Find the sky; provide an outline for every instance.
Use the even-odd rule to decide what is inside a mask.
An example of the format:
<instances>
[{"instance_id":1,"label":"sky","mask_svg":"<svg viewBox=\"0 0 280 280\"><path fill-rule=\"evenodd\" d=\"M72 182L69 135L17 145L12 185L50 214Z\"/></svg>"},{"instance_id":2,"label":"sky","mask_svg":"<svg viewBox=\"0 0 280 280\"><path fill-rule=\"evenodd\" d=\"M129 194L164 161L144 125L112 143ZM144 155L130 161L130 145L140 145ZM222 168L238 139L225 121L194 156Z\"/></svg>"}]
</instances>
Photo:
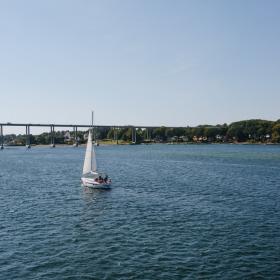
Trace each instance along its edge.
<instances>
[{"instance_id":1,"label":"sky","mask_svg":"<svg viewBox=\"0 0 280 280\"><path fill-rule=\"evenodd\" d=\"M90 124L91 109L95 111L95 123L102 125L142 125L193 126L201 124L219 124L254 118L276 120L280 118L279 106L280 102L280 19L279 15L280 0L168 0L108 0L100 1L88 0L8 1L0 0L0 122Z\"/></svg>"}]
</instances>

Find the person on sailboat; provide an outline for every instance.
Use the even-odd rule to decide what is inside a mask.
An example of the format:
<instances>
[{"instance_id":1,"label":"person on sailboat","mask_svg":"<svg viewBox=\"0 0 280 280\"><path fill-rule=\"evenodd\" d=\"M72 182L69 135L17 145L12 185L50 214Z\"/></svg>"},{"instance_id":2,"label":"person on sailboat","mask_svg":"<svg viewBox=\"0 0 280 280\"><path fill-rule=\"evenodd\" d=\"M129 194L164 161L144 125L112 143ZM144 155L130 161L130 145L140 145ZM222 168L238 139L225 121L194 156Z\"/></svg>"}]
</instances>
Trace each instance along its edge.
<instances>
[{"instance_id":1,"label":"person on sailboat","mask_svg":"<svg viewBox=\"0 0 280 280\"><path fill-rule=\"evenodd\" d=\"M103 179L100 175L98 179L99 183L103 183Z\"/></svg>"},{"instance_id":2,"label":"person on sailboat","mask_svg":"<svg viewBox=\"0 0 280 280\"><path fill-rule=\"evenodd\" d=\"M107 183L108 179L108 175L106 175L104 179L104 182Z\"/></svg>"}]
</instances>

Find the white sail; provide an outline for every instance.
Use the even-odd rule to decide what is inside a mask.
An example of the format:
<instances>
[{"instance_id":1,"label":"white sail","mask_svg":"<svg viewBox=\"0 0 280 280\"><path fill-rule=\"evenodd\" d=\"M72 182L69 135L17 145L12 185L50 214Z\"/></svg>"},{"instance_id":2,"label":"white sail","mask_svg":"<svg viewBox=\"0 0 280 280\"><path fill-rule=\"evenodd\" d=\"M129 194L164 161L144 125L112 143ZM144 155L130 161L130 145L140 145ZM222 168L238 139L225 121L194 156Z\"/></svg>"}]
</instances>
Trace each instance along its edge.
<instances>
[{"instance_id":1,"label":"white sail","mask_svg":"<svg viewBox=\"0 0 280 280\"><path fill-rule=\"evenodd\" d=\"M92 150L92 171L96 172L97 171L97 167L96 158L95 149L93 145Z\"/></svg>"},{"instance_id":2,"label":"white sail","mask_svg":"<svg viewBox=\"0 0 280 280\"><path fill-rule=\"evenodd\" d=\"M92 135L90 131L89 132L87 144L86 150L84 163L83 170L83 174L84 174L88 173L92 171L96 171L96 160L94 148L92 144Z\"/></svg>"}]
</instances>

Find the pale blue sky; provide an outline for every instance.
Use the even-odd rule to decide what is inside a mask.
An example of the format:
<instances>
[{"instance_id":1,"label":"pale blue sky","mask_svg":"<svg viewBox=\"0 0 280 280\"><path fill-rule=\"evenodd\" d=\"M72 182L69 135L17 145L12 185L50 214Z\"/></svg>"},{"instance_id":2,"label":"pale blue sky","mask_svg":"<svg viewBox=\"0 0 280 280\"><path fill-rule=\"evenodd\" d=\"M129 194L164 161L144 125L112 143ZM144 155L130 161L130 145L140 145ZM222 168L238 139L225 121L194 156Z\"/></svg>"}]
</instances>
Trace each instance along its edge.
<instances>
[{"instance_id":1,"label":"pale blue sky","mask_svg":"<svg viewBox=\"0 0 280 280\"><path fill-rule=\"evenodd\" d=\"M0 122L26 122L89 123L91 109L96 110L96 124L172 125L177 126L223 123L252 118L279 119L280 89L279 73L280 63L280 1L223 0L163 1L150 0L88 1L84 0L12 1L0 1Z\"/></svg>"}]
</instances>

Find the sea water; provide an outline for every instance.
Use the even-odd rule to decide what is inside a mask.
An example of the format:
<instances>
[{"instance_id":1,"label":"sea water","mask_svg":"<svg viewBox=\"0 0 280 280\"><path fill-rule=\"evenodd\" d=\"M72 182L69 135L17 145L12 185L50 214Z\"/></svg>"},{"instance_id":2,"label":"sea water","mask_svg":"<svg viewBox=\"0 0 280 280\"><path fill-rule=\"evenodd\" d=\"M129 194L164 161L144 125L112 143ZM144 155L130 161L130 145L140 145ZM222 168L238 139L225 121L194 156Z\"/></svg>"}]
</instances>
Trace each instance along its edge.
<instances>
[{"instance_id":1,"label":"sea water","mask_svg":"<svg viewBox=\"0 0 280 280\"><path fill-rule=\"evenodd\" d=\"M43 148L35 147L27 150L23 148L7 148L0 152L0 279L152 279L280 279L280 146L242 145L135 145L119 146L97 146L97 161L100 168L108 173L113 180L111 191L91 190L80 186L80 180L85 148Z\"/></svg>"}]
</instances>

